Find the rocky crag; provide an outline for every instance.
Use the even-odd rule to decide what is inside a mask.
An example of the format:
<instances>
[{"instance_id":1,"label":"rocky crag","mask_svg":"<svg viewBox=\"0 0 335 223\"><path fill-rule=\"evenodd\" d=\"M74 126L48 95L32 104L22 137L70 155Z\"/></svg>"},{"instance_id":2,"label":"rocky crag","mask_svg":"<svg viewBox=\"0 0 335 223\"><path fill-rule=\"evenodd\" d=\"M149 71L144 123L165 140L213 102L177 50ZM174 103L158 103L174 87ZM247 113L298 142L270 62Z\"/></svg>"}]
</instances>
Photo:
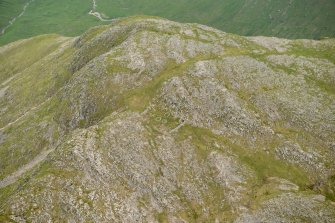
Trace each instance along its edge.
<instances>
[{"instance_id":1,"label":"rocky crag","mask_svg":"<svg viewBox=\"0 0 335 223\"><path fill-rule=\"evenodd\" d=\"M226 33L198 24L182 24L154 17L131 17L114 21L109 25L92 28L80 37L70 38L54 35L46 35L16 42L0 47L0 222L249 222L335 222L335 87L335 40L289 40L265 37L243 37Z\"/></svg>"}]
</instances>

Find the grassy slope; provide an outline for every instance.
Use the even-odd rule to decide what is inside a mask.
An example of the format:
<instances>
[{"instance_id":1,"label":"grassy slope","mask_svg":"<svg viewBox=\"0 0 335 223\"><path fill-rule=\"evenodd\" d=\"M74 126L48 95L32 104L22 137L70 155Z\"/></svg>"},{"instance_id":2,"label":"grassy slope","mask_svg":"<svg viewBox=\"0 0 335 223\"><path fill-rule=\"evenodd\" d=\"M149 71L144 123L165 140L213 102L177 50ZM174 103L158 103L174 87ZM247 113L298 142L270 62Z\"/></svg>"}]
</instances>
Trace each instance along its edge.
<instances>
[{"instance_id":1,"label":"grassy slope","mask_svg":"<svg viewBox=\"0 0 335 223\"><path fill-rule=\"evenodd\" d=\"M28 0L14 0L16 1L8 0L0 0L0 31L3 27L7 26L9 21L19 14L27 1Z\"/></svg>"},{"instance_id":2,"label":"grassy slope","mask_svg":"<svg viewBox=\"0 0 335 223\"><path fill-rule=\"evenodd\" d=\"M69 39L56 35L43 35L23 41L15 42L0 52L0 59L2 62L0 66L0 89L9 85L9 91L13 98L9 100L0 97L0 107L9 112L5 114L2 112L0 120L0 128L11 122L18 124L25 117L29 117L30 121L38 123L42 120L45 120L45 117L38 115L34 117L32 116L33 107L37 108L59 89L69 77L69 74L65 68L68 64L68 56L72 52L68 50L63 52L57 53L61 45ZM7 167L30 160L32 156L37 155L42 147L41 140L31 136L38 136L39 127L35 128L31 128L27 131L25 130L27 122L23 121L20 125L22 129L15 127L7 126L8 134L14 131L16 136L20 135L21 140L7 141L13 145L20 145L27 153L21 157L22 150L9 151L3 149L7 143L1 144L0 157L6 157L9 159L1 159L0 168ZM24 134L27 137L32 137L29 141L23 139ZM14 156L17 161L11 160ZM0 171L0 175L2 175L3 171ZM12 164L8 165L7 161Z\"/></svg>"},{"instance_id":3,"label":"grassy slope","mask_svg":"<svg viewBox=\"0 0 335 223\"><path fill-rule=\"evenodd\" d=\"M138 1L131 0L119 1L98 0L98 10L109 16L114 17L137 14L145 14L156 15L185 22L195 22L203 24L207 24L226 31L243 35L274 35L280 37L307 38L317 38L321 36L334 35L334 31L333 24L335 20L334 14L332 13L335 9L335 5L333 1L321 1L314 0L306 2L301 0L295 1L286 0L282 1L260 1L244 0L236 1L232 0L224 1L214 1L202 0L198 1L184 0L175 2L155 1L146 0Z\"/></svg>"},{"instance_id":4,"label":"grassy slope","mask_svg":"<svg viewBox=\"0 0 335 223\"><path fill-rule=\"evenodd\" d=\"M0 38L0 45L6 43L12 42L14 40L30 37L40 34L51 33L59 33L68 36L75 36L85 31L89 27L100 24L94 17L87 14L91 8L91 0L72 0L74 1L62 0L57 1L49 0L36 0L31 3L22 17L16 21L14 25L8 29L6 34ZM1 10L0 13L1 15L3 10Z\"/></svg>"},{"instance_id":5,"label":"grassy slope","mask_svg":"<svg viewBox=\"0 0 335 223\"><path fill-rule=\"evenodd\" d=\"M190 0L172 1L155 0L157 1L143 0L138 1L132 0L117 1L107 0L97 0L98 7L98 11L112 18L141 14L162 16L171 19L183 22L194 22L213 26L228 32L236 33L242 35L258 35L275 36L289 38L318 38L335 35L335 26L333 25L335 21L335 3L331 0L311 0L307 2L301 0L293 1L289 0L279 1L274 1L230 0L224 1L206 0L194 1ZM19 39L46 33L58 33L69 36L77 35L81 33L89 27L103 23L88 14L92 6L92 0L76 0L72 1L64 0L55 1L49 0L35 0L27 10L24 16L17 21L14 26L9 29L7 34L0 38L0 45L6 43ZM0 15L11 14L15 14L19 7L22 0L14 0L10 7L0 7ZM6 10L13 7L13 12Z\"/></svg>"}]
</instances>

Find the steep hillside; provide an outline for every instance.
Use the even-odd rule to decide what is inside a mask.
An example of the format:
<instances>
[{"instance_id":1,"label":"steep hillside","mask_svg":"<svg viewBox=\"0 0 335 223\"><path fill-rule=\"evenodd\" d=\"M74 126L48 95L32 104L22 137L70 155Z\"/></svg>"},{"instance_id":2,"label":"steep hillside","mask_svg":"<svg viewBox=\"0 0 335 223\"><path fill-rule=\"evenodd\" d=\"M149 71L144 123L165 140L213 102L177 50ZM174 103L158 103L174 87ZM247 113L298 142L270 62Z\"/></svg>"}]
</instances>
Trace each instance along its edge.
<instances>
[{"instance_id":1,"label":"steep hillside","mask_svg":"<svg viewBox=\"0 0 335 223\"><path fill-rule=\"evenodd\" d=\"M10 18L15 18L20 14L22 15L7 27L4 34L0 36L0 45L2 45L21 39L43 34L56 33L71 36L79 35L89 28L96 25L103 24L98 19L88 14L92 7L92 0L56 0L58 1L50 0L25 0L26 3L30 3L23 13L23 7L16 3L24 0L10 0L4 7L0 7L0 15L5 14L10 15ZM7 8L15 8L16 12L9 13ZM8 24L10 20L5 20L1 22ZM0 26L0 30L2 30L4 26Z\"/></svg>"},{"instance_id":2,"label":"steep hillside","mask_svg":"<svg viewBox=\"0 0 335 223\"><path fill-rule=\"evenodd\" d=\"M56 35L45 35L15 42L0 48L0 222L245 222L335 222L335 119L335 40L290 40L262 37L242 37L197 24L182 24L163 19L150 17L131 17L114 21L110 25L94 27L79 37L69 38Z\"/></svg>"},{"instance_id":3,"label":"steep hillside","mask_svg":"<svg viewBox=\"0 0 335 223\"><path fill-rule=\"evenodd\" d=\"M14 18L20 14L25 5L28 1L26 0L16 0L12 1L8 0L0 0L0 34L1 34L4 28L8 26L13 19Z\"/></svg>"},{"instance_id":4,"label":"steep hillside","mask_svg":"<svg viewBox=\"0 0 335 223\"><path fill-rule=\"evenodd\" d=\"M192 0L173 1L129 0L119 1L107 0L96 0L98 11L112 18L123 16L128 16L136 14L153 15L161 16L183 22L195 22L212 26L220 29L224 31L244 35L260 35L290 38L306 38L310 39L330 36L335 37L335 1L329 0L283 0L279 1L275 0L224 0L220 1L210 0L200 0L196 1Z\"/></svg>"},{"instance_id":5,"label":"steep hillside","mask_svg":"<svg viewBox=\"0 0 335 223\"><path fill-rule=\"evenodd\" d=\"M6 28L5 33L0 39L0 45L20 39L47 33L56 33L71 36L79 35L91 26L107 23L114 18L137 15L149 15L160 16L182 22L194 22L209 25L227 32L252 36L258 35L291 38L317 39L327 37L335 37L335 0L329 0L266 0L220 0L184 0L180 1L172 0L168 1L162 0L124 0L120 1L110 0L15 0L0 0L0 31L11 19L21 15L13 24ZM30 3L22 15L23 10L22 2Z\"/></svg>"}]
</instances>

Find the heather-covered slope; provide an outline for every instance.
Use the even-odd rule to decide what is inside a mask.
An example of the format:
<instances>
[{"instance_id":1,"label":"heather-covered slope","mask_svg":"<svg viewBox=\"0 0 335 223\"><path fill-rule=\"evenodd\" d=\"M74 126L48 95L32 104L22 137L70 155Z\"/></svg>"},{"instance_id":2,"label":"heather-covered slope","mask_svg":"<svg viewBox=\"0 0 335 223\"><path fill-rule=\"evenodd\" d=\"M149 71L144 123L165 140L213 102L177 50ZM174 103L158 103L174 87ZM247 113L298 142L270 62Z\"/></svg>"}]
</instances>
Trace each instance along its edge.
<instances>
[{"instance_id":1,"label":"heather-covered slope","mask_svg":"<svg viewBox=\"0 0 335 223\"><path fill-rule=\"evenodd\" d=\"M94 27L78 38L69 38L53 35L46 35L16 42L0 48L0 206L0 221L31 222L238 222L335 222L334 200L335 168L335 120L335 43L333 39L320 41L290 40L261 37L248 38L226 33L199 24L182 24L151 17L132 17L114 21L111 25Z\"/></svg>"}]
</instances>

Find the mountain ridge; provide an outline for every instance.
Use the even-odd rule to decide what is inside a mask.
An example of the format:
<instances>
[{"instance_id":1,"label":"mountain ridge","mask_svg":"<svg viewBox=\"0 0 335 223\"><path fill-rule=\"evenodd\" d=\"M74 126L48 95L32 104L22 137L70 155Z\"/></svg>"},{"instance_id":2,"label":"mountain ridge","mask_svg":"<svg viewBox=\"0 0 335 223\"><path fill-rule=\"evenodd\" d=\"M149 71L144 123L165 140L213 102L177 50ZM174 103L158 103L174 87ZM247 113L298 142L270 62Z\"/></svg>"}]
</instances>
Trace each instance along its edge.
<instances>
[{"instance_id":1,"label":"mountain ridge","mask_svg":"<svg viewBox=\"0 0 335 223\"><path fill-rule=\"evenodd\" d=\"M0 47L0 93L1 114L0 131L0 182L34 160L39 154L52 150L48 155L25 172L12 184L0 188L0 220L19 222L71 221L80 222L167 222L201 222L205 221L230 222L267 222L286 221L334 222L334 116L335 50L333 38L321 41L305 40L290 40L262 37L242 37L197 24L182 24L155 17L131 17L118 20L109 25L92 28L79 37L69 38L53 35L41 36Z\"/></svg>"}]
</instances>

